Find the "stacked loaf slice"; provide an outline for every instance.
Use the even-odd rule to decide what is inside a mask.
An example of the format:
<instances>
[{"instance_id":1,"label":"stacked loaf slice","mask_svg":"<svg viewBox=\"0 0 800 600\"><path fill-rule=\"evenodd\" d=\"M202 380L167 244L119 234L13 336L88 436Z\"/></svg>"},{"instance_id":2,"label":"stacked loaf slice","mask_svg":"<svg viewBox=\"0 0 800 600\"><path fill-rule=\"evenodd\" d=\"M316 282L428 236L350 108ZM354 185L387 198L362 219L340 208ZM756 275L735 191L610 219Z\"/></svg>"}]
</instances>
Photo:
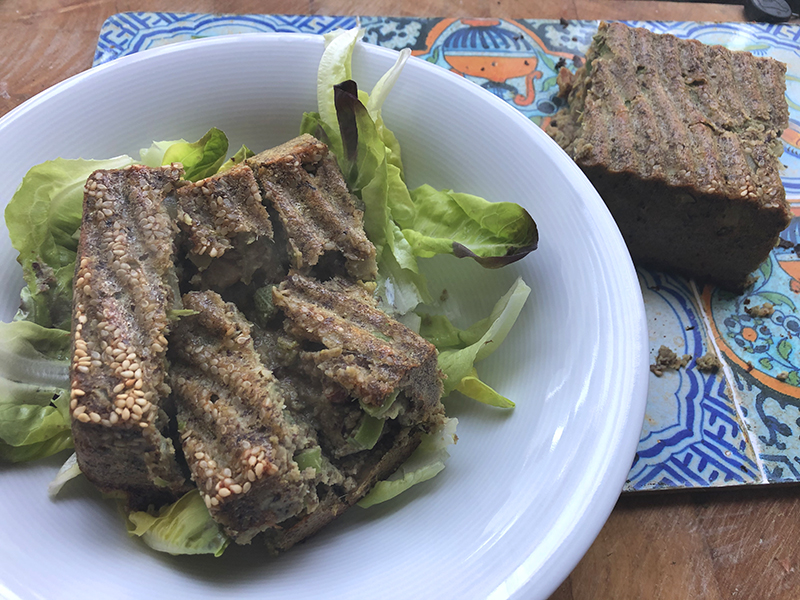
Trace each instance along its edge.
<instances>
[{"instance_id":1,"label":"stacked loaf slice","mask_svg":"<svg viewBox=\"0 0 800 600\"><path fill-rule=\"evenodd\" d=\"M273 550L284 550L318 530L364 496L377 481L390 475L417 448L423 434L443 425L442 385L435 346L379 310L374 296L375 249L364 233L360 200L350 194L326 146L310 136L305 135L197 183L182 180L179 165L155 169L138 166L93 174L87 183L75 290L72 423L80 467L103 492L123 495L131 509L155 509L196 487L212 516L235 542L247 544L259 534Z\"/></svg>"}]
</instances>

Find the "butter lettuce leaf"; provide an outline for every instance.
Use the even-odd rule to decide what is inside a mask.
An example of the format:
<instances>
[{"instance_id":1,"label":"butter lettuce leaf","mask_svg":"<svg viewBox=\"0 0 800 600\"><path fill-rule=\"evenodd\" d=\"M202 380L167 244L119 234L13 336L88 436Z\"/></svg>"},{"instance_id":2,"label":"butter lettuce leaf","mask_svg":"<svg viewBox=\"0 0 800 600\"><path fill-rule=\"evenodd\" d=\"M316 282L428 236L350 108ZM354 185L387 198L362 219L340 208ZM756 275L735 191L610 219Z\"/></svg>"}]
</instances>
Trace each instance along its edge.
<instances>
[{"instance_id":1,"label":"butter lettuce leaf","mask_svg":"<svg viewBox=\"0 0 800 600\"><path fill-rule=\"evenodd\" d=\"M391 296L406 299L399 304L386 300L390 293L381 295L383 309L395 315L414 308L415 304L432 302L425 281L419 270L416 259L442 254L473 258L484 267L499 267L521 259L537 247L538 234L534 220L522 207L510 202L490 202L476 196L424 186L410 191L406 185L398 140L386 126L381 114L383 104L411 53L401 52L395 64L378 82L369 94L358 90L354 81L350 80L353 47L363 34L357 29L326 34L326 47L317 73L318 112L305 115L301 127L301 133L310 133L327 143L334 154L350 188L364 203L364 227L377 252L380 290L391 290Z\"/></svg>"},{"instance_id":2,"label":"butter lettuce leaf","mask_svg":"<svg viewBox=\"0 0 800 600\"><path fill-rule=\"evenodd\" d=\"M122 168L134 163L130 156L120 156L109 160L57 159L34 166L28 172L6 208L5 217L12 246L19 252L18 261L21 265L26 286L23 290L21 306L16 318L28 320L43 326L69 330L71 318L72 288L79 229L82 217L83 189L86 179L94 170Z\"/></svg>"},{"instance_id":3,"label":"butter lettuce leaf","mask_svg":"<svg viewBox=\"0 0 800 600\"><path fill-rule=\"evenodd\" d=\"M456 428L458 421L454 418L448 418L441 427L430 433L424 435L420 444L405 463L400 466L398 470L385 480L377 482L370 492L357 503L360 507L365 508L390 500L416 484L429 480L435 476L445 468L445 461L450 457L446 447L457 442Z\"/></svg>"},{"instance_id":4,"label":"butter lettuce leaf","mask_svg":"<svg viewBox=\"0 0 800 600\"><path fill-rule=\"evenodd\" d=\"M396 208L392 205L392 212L417 257L429 257L438 254L452 254L458 257L471 257L486 267L499 267L519 260L535 249L538 243L538 232L534 221L525 209L513 202L490 202L474 195L445 190L439 191L427 184L410 191L411 206L406 202Z\"/></svg>"},{"instance_id":5,"label":"butter lettuce leaf","mask_svg":"<svg viewBox=\"0 0 800 600\"><path fill-rule=\"evenodd\" d=\"M129 535L141 538L143 542L155 550L175 555L202 554L210 554L219 557L231 541L223 532L220 525L211 517L198 490L192 490L173 503L162 507L156 516L140 511L127 513L127 527Z\"/></svg>"},{"instance_id":6,"label":"butter lettuce leaf","mask_svg":"<svg viewBox=\"0 0 800 600\"><path fill-rule=\"evenodd\" d=\"M227 136L220 130L212 127L206 134L197 141L192 143L183 141L175 142L167 148L161 161L161 165L168 165L175 162L182 163L185 172L184 179L191 181L197 181L213 175L218 171L225 161L229 144Z\"/></svg>"},{"instance_id":7,"label":"butter lettuce leaf","mask_svg":"<svg viewBox=\"0 0 800 600\"><path fill-rule=\"evenodd\" d=\"M223 173L227 171L256 154L245 145L242 145L240 149L229 159L222 164L217 173Z\"/></svg>"},{"instance_id":8,"label":"butter lettuce leaf","mask_svg":"<svg viewBox=\"0 0 800 600\"><path fill-rule=\"evenodd\" d=\"M67 331L45 328L28 321L15 321L11 323L0 323L0 339L2 343L0 350L0 459L15 462L38 459L72 447L69 412L69 387L68 370L70 349L70 335Z\"/></svg>"},{"instance_id":9,"label":"butter lettuce leaf","mask_svg":"<svg viewBox=\"0 0 800 600\"><path fill-rule=\"evenodd\" d=\"M478 379L475 363L487 357L498 348L515 323L531 290L519 277L507 293L497 302L489 316L479 321L467 330L460 330L451 324L447 318L441 315L422 315L420 334L436 346L439 351L438 366L446 376L444 383L444 396L456 390L478 401L499 407L510 408L515 405Z\"/></svg>"}]
</instances>

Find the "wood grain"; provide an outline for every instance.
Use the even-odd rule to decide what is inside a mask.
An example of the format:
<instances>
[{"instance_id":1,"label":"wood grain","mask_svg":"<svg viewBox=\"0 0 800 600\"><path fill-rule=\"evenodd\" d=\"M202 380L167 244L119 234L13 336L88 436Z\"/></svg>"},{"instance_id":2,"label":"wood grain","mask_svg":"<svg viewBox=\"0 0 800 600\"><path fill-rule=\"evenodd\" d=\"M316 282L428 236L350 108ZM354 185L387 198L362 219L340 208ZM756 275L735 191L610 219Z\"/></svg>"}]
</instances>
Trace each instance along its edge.
<instances>
[{"instance_id":1,"label":"wood grain","mask_svg":"<svg viewBox=\"0 0 800 600\"><path fill-rule=\"evenodd\" d=\"M593 546L550 600L671 600L702 599L795 600L800 594L800 487L782 488L768 487L660 495L644 493L623 496ZM735 5L633 0L419 0L307 0L300 2L285 0L176 0L169 2L150 0L83 0L6 0L0 3L0 38L5 43L0 58L0 115L48 87L90 67L99 29L106 18L116 12L162 10L189 12L347 14L409 16L598 19L642 19L730 21L743 20L743 7Z\"/></svg>"},{"instance_id":2,"label":"wood grain","mask_svg":"<svg viewBox=\"0 0 800 600\"><path fill-rule=\"evenodd\" d=\"M800 488L795 486L735 489L663 494L630 494L622 497L594 544L564 584L551 596L550 600L629 599L665 600L694 599L713 600L733 598L784 600L797 600L800 587L800 518Z\"/></svg>"}]
</instances>

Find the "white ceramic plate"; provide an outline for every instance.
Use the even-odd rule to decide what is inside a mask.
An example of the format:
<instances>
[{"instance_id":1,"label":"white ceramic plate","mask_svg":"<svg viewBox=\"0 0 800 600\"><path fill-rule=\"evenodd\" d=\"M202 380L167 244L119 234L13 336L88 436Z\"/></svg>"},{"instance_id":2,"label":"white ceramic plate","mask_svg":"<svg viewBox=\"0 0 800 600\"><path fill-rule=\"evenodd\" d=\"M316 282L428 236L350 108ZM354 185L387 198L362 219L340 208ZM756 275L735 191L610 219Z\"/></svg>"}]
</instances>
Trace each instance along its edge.
<instances>
[{"instance_id":1,"label":"white ceramic plate","mask_svg":"<svg viewBox=\"0 0 800 600\"><path fill-rule=\"evenodd\" d=\"M491 409L461 398L447 401L448 412L460 418L459 442L444 473L394 501L366 511L357 507L310 541L273 560L260 547L230 548L222 558L161 556L128 537L113 506L83 483L72 483L55 503L47 499L46 488L60 461L0 468L0 595L12 598L298 598L546 598L570 572L595 538L617 499L633 457L644 414L648 352L643 305L634 270L620 234L596 192L565 154L527 119L479 87L429 64L412 58L384 108L384 118L400 139L410 185L430 184L523 204L538 222L541 247L522 262L494 272L448 256L433 262L429 270L446 278L430 283L434 294L446 286L465 323L485 315L519 274L534 290L515 328L501 349L478 366L490 384L518 403L513 413ZM29 166L54 157L104 158L124 153L134 155L154 139L197 138L213 125L227 132L233 149L244 143L257 151L296 136L302 111L315 110L315 70L324 45L319 37L290 34L257 34L216 38L168 46L121 59L71 78L23 104L0 120L0 200L5 206ZM367 90L393 64L395 52L360 44L354 55L354 77ZM16 308L21 280L4 227L0 233L0 275L6 283L0 297L2 317L9 320Z\"/></svg>"}]
</instances>

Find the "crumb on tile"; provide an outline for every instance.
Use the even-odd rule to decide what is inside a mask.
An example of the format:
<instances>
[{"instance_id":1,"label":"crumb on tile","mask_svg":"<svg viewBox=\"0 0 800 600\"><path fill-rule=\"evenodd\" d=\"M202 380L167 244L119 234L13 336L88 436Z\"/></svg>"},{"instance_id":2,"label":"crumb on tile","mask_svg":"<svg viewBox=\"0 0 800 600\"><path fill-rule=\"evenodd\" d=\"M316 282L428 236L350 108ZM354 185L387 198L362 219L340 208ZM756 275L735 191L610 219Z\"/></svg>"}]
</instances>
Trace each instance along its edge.
<instances>
[{"instance_id":1,"label":"crumb on tile","mask_svg":"<svg viewBox=\"0 0 800 600\"><path fill-rule=\"evenodd\" d=\"M685 354L680 358L674 351L667 347L662 345L659 349L655 363L650 366L650 371L657 376L661 377L666 369L677 370L686 366L692 358L690 354Z\"/></svg>"},{"instance_id":2,"label":"crumb on tile","mask_svg":"<svg viewBox=\"0 0 800 600\"><path fill-rule=\"evenodd\" d=\"M744 309L746 313L752 317L768 318L772 316L774 312L774 304L766 302L759 306L749 307Z\"/></svg>"},{"instance_id":3,"label":"crumb on tile","mask_svg":"<svg viewBox=\"0 0 800 600\"><path fill-rule=\"evenodd\" d=\"M696 361L697 368L702 372L711 373L716 373L722 366L722 365L718 357L711 351L710 351Z\"/></svg>"}]
</instances>

